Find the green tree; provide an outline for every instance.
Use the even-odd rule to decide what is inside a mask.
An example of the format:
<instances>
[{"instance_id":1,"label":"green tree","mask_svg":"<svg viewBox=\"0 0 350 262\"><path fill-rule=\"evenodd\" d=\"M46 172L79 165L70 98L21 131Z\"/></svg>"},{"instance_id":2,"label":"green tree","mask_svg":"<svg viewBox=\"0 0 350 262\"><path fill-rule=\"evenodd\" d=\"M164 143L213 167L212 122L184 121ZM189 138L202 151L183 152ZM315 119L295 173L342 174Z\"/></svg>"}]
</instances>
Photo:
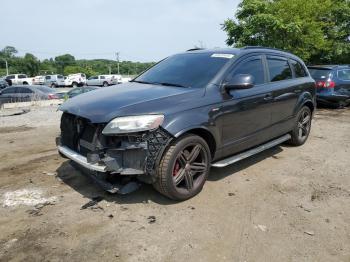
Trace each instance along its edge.
<instances>
[{"instance_id":1,"label":"green tree","mask_svg":"<svg viewBox=\"0 0 350 262\"><path fill-rule=\"evenodd\" d=\"M227 44L237 47L249 45L255 45L272 47L282 49L294 53L310 63L350 63L350 0L310 0L306 1L302 0L243 0L239 5L238 9L235 15L236 19L227 19L223 25L223 29L228 33Z\"/></svg>"},{"instance_id":2,"label":"green tree","mask_svg":"<svg viewBox=\"0 0 350 262\"><path fill-rule=\"evenodd\" d=\"M0 57L9 58L14 57L18 52L15 47L9 46L7 46L3 48L0 52Z\"/></svg>"},{"instance_id":3,"label":"green tree","mask_svg":"<svg viewBox=\"0 0 350 262\"><path fill-rule=\"evenodd\" d=\"M64 70L66 66L70 66L75 65L76 61L75 62L75 57L69 54L66 54L62 55L55 57L55 62L59 72L63 74Z\"/></svg>"},{"instance_id":4,"label":"green tree","mask_svg":"<svg viewBox=\"0 0 350 262\"><path fill-rule=\"evenodd\" d=\"M23 68L23 72L24 72L28 75L33 76L37 75L39 71L40 61L33 55L29 53L25 54L23 61L22 59Z\"/></svg>"}]
</instances>

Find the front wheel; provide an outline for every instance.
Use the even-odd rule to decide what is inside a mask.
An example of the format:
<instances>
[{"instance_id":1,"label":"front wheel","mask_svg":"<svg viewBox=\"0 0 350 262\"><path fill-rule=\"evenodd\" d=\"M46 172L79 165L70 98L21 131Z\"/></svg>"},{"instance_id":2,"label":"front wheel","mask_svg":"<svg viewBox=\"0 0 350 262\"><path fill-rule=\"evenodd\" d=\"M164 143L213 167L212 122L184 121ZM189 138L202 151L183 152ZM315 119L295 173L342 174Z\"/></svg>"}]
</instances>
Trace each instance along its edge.
<instances>
[{"instance_id":1,"label":"front wheel","mask_svg":"<svg viewBox=\"0 0 350 262\"><path fill-rule=\"evenodd\" d=\"M159 166L157 169L157 180L153 185L157 191L170 198L176 200L186 200L196 195L201 191L209 173L210 167L211 157L209 148L205 140L198 136L194 135L186 135L176 141L167 149L162 158Z\"/></svg>"},{"instance_id":2,"label":"front wheel","mask_svg":"<svg viewBox=\"0 0 350 262\"><path fill-rule=\"evenodd\" d=\"M77 82L73 82L72 85L73 89L74 88L78 87L78 83Z\"/></svg>"},{"instance_id":3,"label":"front wheel","mask_svg":"<svg viewBox=\"0 0 350 262\"><path fill-rule=\"evenodd\" d=\"M108 85L107 81L106 83L105 81L103 84L103 87L107 87Z\"/></svg>"},{"instance_id":4,"label":"front wheel","mask_svg":"<svg viewBox=\"0 0 350 262\"><path fill-rule=\"evenodd\" d=\"M302 107L297 116L297 121L294 128L290 134L291 134L290 144L295 146L299 146L304 144L306 141L309 135L311 129L311 125L312 115L310 108L306 106Z\"/></svg>"}]
</instances>

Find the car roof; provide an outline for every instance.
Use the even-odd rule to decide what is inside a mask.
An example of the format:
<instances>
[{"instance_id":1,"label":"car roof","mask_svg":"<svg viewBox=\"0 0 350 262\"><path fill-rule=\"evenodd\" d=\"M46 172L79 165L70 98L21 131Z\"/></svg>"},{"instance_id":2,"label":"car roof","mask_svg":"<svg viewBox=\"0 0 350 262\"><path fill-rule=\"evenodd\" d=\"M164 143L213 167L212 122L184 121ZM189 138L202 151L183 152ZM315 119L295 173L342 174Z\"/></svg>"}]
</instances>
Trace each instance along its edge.
<instances>
[{"instance_id":1,"label":"car roof","mask_svg":"<svg viewBox=\"0 0 350 262\"><path fill-rule=\"evenodd\" d=\"M265 53L278 54L283 55L287 55L296 59L301 60L300 58L289 52L274 48L258 46L245 46L247 47L237 48L216 48L210 49L196 48L190 49L186 52L184 53L194 53L221 54L225 54L242 55L252 53L260 52Z\"/></svg>"},{"instance_id":2,"label":"car roof","mask_svg":"<svg viewBox=\"0 0 350 262\"><path fill-rule=\"evenodd\" d=\"M330 70L338 68L349 68L350 70L350 65L310 65L312 66L308 66L308 68L313 69L326 69Z\"/></svg>"}]
</instances>

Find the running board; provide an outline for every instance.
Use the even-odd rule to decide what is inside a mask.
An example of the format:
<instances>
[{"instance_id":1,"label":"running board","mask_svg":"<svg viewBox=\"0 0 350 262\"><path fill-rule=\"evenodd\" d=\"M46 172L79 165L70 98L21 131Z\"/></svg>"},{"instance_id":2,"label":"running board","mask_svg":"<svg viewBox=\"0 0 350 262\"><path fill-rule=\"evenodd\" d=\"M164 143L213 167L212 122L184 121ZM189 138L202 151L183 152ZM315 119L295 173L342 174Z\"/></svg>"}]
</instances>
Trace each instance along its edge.
<instances>
[{"instance_id":1,"label":"running board","mask_svg":"<svg viewBox=\"0 0 350 262\"><path fill-rule=\"evenodd\" d=\"M283 136L254 148L244 152L219 161L212 164L213 167L225 167L229 165L237 162L244 159L268 149L278 145L290 139L292 135L288 134L287 134Z\"/></svg>"}]
</instances>

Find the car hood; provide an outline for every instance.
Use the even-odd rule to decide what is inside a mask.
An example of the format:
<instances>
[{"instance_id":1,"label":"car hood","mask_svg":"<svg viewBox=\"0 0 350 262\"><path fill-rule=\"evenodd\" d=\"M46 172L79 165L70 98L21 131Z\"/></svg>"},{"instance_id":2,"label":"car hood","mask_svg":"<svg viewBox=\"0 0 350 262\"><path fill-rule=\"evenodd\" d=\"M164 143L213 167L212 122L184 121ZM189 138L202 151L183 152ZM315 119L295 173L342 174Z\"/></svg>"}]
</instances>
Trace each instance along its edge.
<instances>
[{"instance_id":1,"label":"car hood","mask_svg":"<svg viewBox=\"0 0 350 262\"><path fill-rule=\"evenodd\" d=\"M179 110L185 110L195 106L194 101L200 99L204 94L205 88L184 88L145 84L132 82L115 86L111 86L88 92L70 99L59 107L61 111L70 113L88 119L93 123L106 123L116 117L120 116L144 114L163 114L165 115L173 113Z\"/></svg>"}]
</instances>

